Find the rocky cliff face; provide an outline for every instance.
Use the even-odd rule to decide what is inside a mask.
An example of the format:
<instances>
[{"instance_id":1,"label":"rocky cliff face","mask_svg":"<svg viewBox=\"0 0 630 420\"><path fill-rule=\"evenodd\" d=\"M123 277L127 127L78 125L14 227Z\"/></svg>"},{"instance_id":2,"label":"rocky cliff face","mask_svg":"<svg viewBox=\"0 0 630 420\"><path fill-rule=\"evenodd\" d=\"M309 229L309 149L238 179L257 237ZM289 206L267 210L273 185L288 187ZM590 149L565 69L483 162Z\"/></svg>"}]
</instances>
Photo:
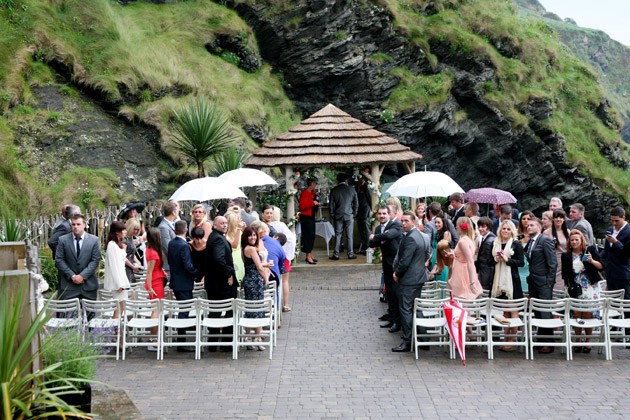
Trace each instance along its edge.
<instances>
[{"instance_id":1,"label":"rocky cliff face","mask_svg":"<svg viewBox=\"0 0 630 420\"><path fill-rule=\"evenodd\" d=\"M620 203L617 199L606 194L576 169L566 164L566 152L562 138L541 126L540 122L552 116L553 108L549 101L531 101L525 111L530 117L529 129L515 130L505 116L484 100L481 84L491 79L495 71L490 65L470 54L453 53L447 45L431 44L431 52L438 57L437 67L431 65L422 49L410 47L408 41L393 29L392 18L388 11L375 5L356 4L340 0L316 0L300 3L288 13L276 15L263 4L239 5L236 10L255 29L263 59L273 65L275 71L282 72L289 86L287 92L305 116L330 103L399 140L424 156L416 168L442 171L450 175L465 189L488 186L509 190L519 199L518 208L539 211L546 209L550 196L559 196L567 205L581 201L587 208L587 216L602 234L610 207ZM446 101L429 109L420 109L396 114L389 124L380 118L384 103L400 81L388 73L395 67L404 67L419 75L445 70L453 74L453 83ZM385 54L392 59L376 60L370 58L375 53ZM403 175L398 168L389 167L388 175Z\"/></svg>"}]
</instances>

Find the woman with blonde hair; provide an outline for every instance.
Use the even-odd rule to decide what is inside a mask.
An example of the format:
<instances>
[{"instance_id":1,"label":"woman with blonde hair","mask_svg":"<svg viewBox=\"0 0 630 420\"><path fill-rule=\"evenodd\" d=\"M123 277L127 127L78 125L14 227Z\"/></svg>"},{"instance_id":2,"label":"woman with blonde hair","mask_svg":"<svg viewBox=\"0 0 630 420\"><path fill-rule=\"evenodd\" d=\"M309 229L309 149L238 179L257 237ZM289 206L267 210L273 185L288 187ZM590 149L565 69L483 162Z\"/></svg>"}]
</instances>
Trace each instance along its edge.
<instances>
[{"instance_id":1,"label":"woman with blonde hair","mask_svg":"<svg viewBox=\"0 0 630 420\"><path fill-rule=\"evenodd\" d=\"M241 237L243 230L248 226L241 220L240 211L236 212L230 211L225 213L225 216L228 222L228 229L226 234L226 238L232 247L232 255L233 261L236 267L236 278L239 282L245 274L245 270L241 250Z\"/></svg>"},{"instance_id":2,"label":"woman with blonde hair","mask_svg":"<svg viewBox=\"0 0 630 420\"><path fill-rule=\"evenodd\" d=\"M140 271L142 264L136 255L137 251L137 246L140 242L137 238L140 232L141 228L139 220L135 218L129 218L125 224L127 234L124 240L127 246L126 250L125 271L129 282L135 281L134 272Z\"/></svg>"},{"instance_id":3,"label":"woman with blonde hair","mask_svg":"<svg viewBox=\"0 0 630 420\"><path fill-rule=\"evenodd\" d=\"M475 299L482 293L483 289L478 279L474 262L475 245L473 240L474 236L472 222L468 217L462 216L457 221L457 231L460 237L452 256L454 259L452 268L449 272L450 279L448 281L449 288L452 290L454 297L464 299Z\"/></svg>"},{"instance_id":4,"label":"woman with blonde hair","mask_svg":"<svg viewBox=\"0 0 630 420\"><path fill-rule=\"evenodd\" d=\"M401 220L403 212L401 203L398 197L392 196L391 196L387 198L386 203L389 207L391 205L392 213L396 219Z\"/></svg>"},{"instance_id":5,"label":"woman with blonde hair","mask_svg":"<svg viewBox=\"0 0 630 420\"><path fill-rule=\"evenodd\" d=\"M424 232L424 225L429 221L426 215L427 209L427 203L423 202L419 202L416 207L415 212L417 219L417 228L423 232Z\"/></svg>"},{"instance_id":6,"label":"woman with blonde hair","mask_svg":"<svg viewBox=\"0 0 630 420\"><path fill-rule=\"evenodd\" d=\"M503 220L498 229L496 238L493 245L492 256L488 264L495 265L495 271L493 283L491 291L491 297L510 300L524 298L518 268L524 266L525 261L523 248L520 241L517 238L517 230L513 223L509 220ZM517 327L506 328L506 337L505 342L513 342L515 338L508 336L517 334ZM504 312L505 318L518 318L518 312ZM515 346L501 346L499 350L508 351L515 351Z\"/></svg>"},{"instance_id":7,"label":"woman with blonde hair","mask_svg":"<svg viewBox=\"0 0 630 420\"><path fill-rule=\"evenodd\" d=\"M542 213L541 222L542 222L543 234L547 235L547 236L551 235L550 230L548 233L548 229L550 229L553 225L553 211L548 210Z\"/></svg>"},{"instance_id":8,"label":"woman with blonde hair","mask_svg":"<svg viewBox=\"0 0 630 420\"><path fill-rule=\"evenodd\" d=\"M282 215L282 210L274 205L273 210L273 216L269 224L276 230L276 232L284 234L287 239L283 246L286 256L284 263L286 273L281 274L282 281L283 301L283 306L282 310L286 312L292 311L288 304L289 300L289 273L291 270L291 262L295 256L296 238L295 234L288 227L285 223L281 221Z\"/></svg>"},{"instance_id":9,"label":"woman with blonde hair","mask_svg":"<svg viewBox=\"0 0 630 420\"><path fill-rule=\"evenodd\" d=\"M208 220L208 216L206 208L203 204L198 204L193 207L191 214L191 221L189 227L189 232L191 232L194 228L199 227L203 227L205 234L204 239L207 240L212 231L212 224Z\"/></svg>"}]
</instances>

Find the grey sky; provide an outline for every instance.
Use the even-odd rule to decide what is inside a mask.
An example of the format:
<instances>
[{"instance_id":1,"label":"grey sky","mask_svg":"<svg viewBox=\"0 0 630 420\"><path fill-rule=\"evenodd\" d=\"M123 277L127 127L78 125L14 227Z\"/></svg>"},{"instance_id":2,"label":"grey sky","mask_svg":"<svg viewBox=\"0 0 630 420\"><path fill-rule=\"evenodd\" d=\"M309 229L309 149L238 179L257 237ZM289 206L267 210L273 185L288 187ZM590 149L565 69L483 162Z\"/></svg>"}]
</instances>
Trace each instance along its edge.
<instances>
[{"instance_id":1,"label":"grey sky","mask_svg":"<svg viewBox=\"0 0 630 420\"><path fill-rule=\"evenodd\" d=\"M579 26L583 27L603 30L612 38L622 43L627 46L630 46L630 26L627 21L630 17L630 1L626 0L538 0L547 10L556 14L563 18L569 17L575 20Z\"/></svg>"}]
</instances>

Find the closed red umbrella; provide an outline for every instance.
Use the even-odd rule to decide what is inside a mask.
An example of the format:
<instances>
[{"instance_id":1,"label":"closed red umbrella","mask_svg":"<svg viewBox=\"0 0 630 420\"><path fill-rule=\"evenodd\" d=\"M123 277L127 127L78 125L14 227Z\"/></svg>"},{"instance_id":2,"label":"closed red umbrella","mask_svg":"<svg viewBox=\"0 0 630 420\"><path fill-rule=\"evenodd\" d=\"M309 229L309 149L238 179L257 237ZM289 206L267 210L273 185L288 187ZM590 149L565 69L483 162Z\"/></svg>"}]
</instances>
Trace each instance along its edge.
<instances>
[{"instance_id":1,"label":"closed red umbrella","mask_svg":"<svg viewBox=\"0 0 630 420\"><path fill-rule=\"evenodd\" d=\"M503 204L516 203L517 201L515 197L509 192L494 188L479 188L477 189L471 189L463 195L463 199L476 203L484 203L500 205Z\"/></svg>"}]
</instances>

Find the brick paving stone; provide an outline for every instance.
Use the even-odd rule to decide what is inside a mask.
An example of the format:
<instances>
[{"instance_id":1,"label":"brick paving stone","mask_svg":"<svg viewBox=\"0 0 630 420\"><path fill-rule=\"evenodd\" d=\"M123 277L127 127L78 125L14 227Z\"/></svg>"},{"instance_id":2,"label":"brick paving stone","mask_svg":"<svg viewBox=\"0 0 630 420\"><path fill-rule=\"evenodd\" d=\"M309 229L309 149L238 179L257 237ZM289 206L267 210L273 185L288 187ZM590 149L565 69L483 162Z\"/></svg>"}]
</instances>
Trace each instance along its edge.
<instances>
[{"instance_id":1,"label":"brick paving stone","mask_svg":"<svg viewBox=\"0 0 630 420\"><path fill-rule=\"evenodd\" d=\"M340 267L299 267L291 273L291 312L284 313L273 360L269 361L267 352L241 350L235 362L228 353L203 353L201 361L194 361L190 355L170 351L162 361L155 360L155 353L134 349L124 361L106 360L99 366L96 379L124 389L145 417L172 419L345 419L390 419L394 418L435 419L575 419L623 419L630 408L626 393L630 382L629 368L630 350L614 349L614 360L606 362L600 354L578 355L569 363L559 351L548 355L535 354L536 361L524 360L524 353L495 353L495 360L489 361L481 348L467 349L467 363L464 367L460 360L449 360L447 349L433 348L427 352L421 350L417 361L412 354L393 354L390 349L400 344L400 336L380 328L377 319L387 307L378 301L380 271L373 266L357 265Z\"/></svg>"}]
</instances>

